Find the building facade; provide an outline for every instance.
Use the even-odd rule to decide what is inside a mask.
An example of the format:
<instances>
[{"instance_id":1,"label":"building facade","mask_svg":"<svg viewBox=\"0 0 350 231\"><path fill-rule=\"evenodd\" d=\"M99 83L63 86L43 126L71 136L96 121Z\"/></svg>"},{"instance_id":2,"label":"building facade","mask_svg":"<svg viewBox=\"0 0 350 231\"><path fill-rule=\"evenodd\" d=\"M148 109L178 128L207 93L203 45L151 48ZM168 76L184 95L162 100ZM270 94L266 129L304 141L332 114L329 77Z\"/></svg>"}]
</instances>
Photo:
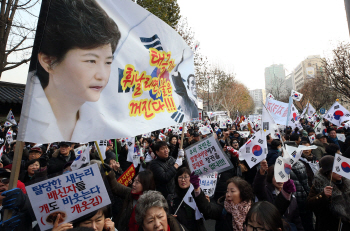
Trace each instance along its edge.
<instances>
[{"instance_id":1,"label":"building facade","mask_svg":"<svg viewBox=\"0 0 350 231\"><path fill-rule=\"evenodd\" d=\"M315 78L317 76L323 75L324 73L323 60L320 56L321 55L311 55L313 56L309 56L299 64L298 65L293 71L295 87L294 90L299 91L307 80Z\"/></svg>"},{"instance_id":2,"label":"building facade","mask_svg":"<svg viewBox=\"0 0 350 231\"><path fill-rule=\"evenodd\" d=\"M254 114L261 114L262 112L263 104L265 104L266 98L265 89L256 89L254 90L249 90L249 93L252 98L254 102L255 106Z\"/></svg>"}]
</instances>

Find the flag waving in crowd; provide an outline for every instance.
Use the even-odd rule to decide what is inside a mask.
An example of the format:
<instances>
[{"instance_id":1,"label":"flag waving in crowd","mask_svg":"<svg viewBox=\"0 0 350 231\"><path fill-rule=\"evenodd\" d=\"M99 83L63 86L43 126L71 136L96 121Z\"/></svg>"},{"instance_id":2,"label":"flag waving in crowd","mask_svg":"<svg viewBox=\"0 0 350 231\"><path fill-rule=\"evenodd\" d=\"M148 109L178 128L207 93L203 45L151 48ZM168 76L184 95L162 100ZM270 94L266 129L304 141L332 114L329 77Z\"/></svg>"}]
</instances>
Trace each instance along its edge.
<instances>
[{"instance_id":1,"label":"flag waving in crowd","mask_svg":"<svg viewBox=\"0 0 350 231\"><path fill-rule=\"evenodd\" d=\"M257 164L261 161L266 158L267 152L267 143L265 133L262 131L260 131L256 133L247 141L247 143L241 147L239 151L240 153L240 157L245 159L245 160L249 166L251 168Z\"/></svg>"},{"instance_id":2,"label":"flag waving in crowd","mask_svg":"<svg viewBox=\"0 0 350 231\"><path fill-rule=\"evenodd\" d=\"M341 105L336 101L331 107L328 111L324 118L325 118L334 124L340 127L342 122L350 120L350 112Z\"/></svg>"},{"instance_id":3,"label":"flag waving in crowd","mask_svg":"<svg viewBox=\"0 0 350 231\"><path fill-rule=\"evenodd\" d=\"M292 90L291 92L291 96L293 100L300 101L303 95L303 94L300 93L296 91Z\"/></svg>"}]
</instances>

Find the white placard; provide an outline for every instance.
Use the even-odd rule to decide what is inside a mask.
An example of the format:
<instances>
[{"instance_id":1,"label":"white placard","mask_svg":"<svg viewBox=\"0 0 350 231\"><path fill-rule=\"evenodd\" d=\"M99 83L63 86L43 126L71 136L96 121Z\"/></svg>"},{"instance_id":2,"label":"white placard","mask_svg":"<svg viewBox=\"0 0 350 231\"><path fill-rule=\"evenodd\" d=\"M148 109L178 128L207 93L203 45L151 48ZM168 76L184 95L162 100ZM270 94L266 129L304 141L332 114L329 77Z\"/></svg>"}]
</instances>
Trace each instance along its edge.
<instances>
[{"instance_id":1,"label":"white placard","mask_svg":"<svg viewBox=\"0 0 350 231\"><path fill-rule=\"evenodd\" d=\"M195 174L199 176L208 174L213 172L217 172L219 173L224 171L233 167L231 162L224 153L220 145L213 135L211 135L206 138L201 140L190 146L185 149L186 154L186 158L188 162L191 172L195 172Z\"/></svg>"},{"instance_id":2,"label":"white placard","mask_svg":"<svg viewBox=\"0 0 350 231\"><path fill-rule=\"evenodd\" d=\"M40 228L42 230L52 229L55 218L54 214L61 213L61 220L60 224L69 222L103 207L111 203L97 164L94 164L81 169L46 180L26 187L27 193Z\"/></svg>"},{"instance_id":3,"label":"white placard","mask_svg":"<svg viewBox=\"0 0 350 231\"><path fill-rule=\"evenodd\" d=\"M204 194L210 197L214 196L216 186L217 182L217 178L218 174L217 172L213 172L213 173L206 175L201 176L200 179L200 187Z\"/></svg>"}]
</instances>

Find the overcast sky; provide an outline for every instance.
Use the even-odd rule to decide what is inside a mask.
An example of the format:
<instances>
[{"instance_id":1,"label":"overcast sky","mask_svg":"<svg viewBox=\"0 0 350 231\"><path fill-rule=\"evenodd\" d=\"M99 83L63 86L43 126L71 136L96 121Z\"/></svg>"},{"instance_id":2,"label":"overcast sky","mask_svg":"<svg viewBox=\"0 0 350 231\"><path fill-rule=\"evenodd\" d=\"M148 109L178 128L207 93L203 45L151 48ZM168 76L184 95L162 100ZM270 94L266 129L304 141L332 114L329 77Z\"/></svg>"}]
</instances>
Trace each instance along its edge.
<instances>
[{"instance_id":1,"label":"overcast sky","mask_svg":"<svg viewBox=\"0 0 350 231\"><path fill-rule=\"evenodd\" d=\"M236 0L178 0L182 16L187 17L189 24L194 30L196 39L200 42L200 51L213 62L219 62L228 67L236 73L236 78L243 83L250 89L259 89L264 88L264 68L273 64L284 64L288 72L292 71L300 62L310 55L329 55L330 51L341 41L349 42L349 36L343 0L296 0L292 1L282 0L252 0L248 1ZM23 65L15 70L4 72L1 80L6 81L25 83L28 69L28 65Z\"/></svg>"}]
</instances>

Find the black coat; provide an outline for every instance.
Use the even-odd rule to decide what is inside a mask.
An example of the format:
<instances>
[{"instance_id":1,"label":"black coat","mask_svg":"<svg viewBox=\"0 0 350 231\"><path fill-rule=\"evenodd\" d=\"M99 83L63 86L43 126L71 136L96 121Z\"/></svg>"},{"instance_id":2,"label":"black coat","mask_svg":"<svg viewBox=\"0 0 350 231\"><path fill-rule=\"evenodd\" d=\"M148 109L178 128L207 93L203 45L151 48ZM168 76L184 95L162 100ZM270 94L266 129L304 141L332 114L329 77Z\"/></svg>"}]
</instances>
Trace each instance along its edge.
<instances>
[{"instance_id":1,"label":"black coat","mask_svg":"<svg viewBox=\"0 0 350 231\"><path fill-rule=\"evenodd\" d=\"M232 220L232 215L225 210L224 206L224 202L225 198L223 197L219 199L217 204L215 203L210 202L206 199L205 195L202 190L201 192L196 198L193 191L192 195L193 197L199 210L203 215L205 219L212 219L216 220L215 230L218 231L233 231Z\"/></svg>"},{"instance_id":2,"label":"black coat","mask_svg":"<svg viewBox=\"0 0 350 231\"><path fill-rule=\"evenodd\" d=\"M296 226L298 231L304 230L302 225L300 216L299 215L299 211L296 199L293 195L290 201L285 198L280 192L278 196L274 193L275 187L270 183L266 182L266 175L261 175L259 171L255 178L253 185L254 192L257 197L259 201L267 201L275 205L278 209L287 222L292 223Z\"/></svg>"},{"instance_id":3,"label":"black coat","mask_svg":"<svg viewBox=\"0 0 350 231\"><path fill-rule=\"evenodd\" d=\"M275 149L270 149L268 152L266 159L266 160L268 164L268 166L274 165L276 161L276 160L280 155L281 157L281 152L280 154L279 150Z\"/></svg>"},{"instance_id":4,"label":"black coat","mask_svg":"<svg viewBox=\"0 0 350 231\"><path fill-rule=\"evenodd\" d=\"M54 174L59 172L63 170L64 165L68 162L73 161L76 159L74 151L70 151L70 157L67 162L67 159L59 153L59 149L55 151L48 163L48 174Z\"/></svg>"},{"instance_id":5,"label":"black coat","mask_svg":"<svg viewBox=\"0 0 350 231\"><path fill-rule=\"evenodd\" d=\"M156 186L156 190L162 193L165 198L170 194L174 194L175 187L175 183L174 178L176 174L177 170L174 166L175 164L175 160L173 157L169 156L167 159L163 159L158 157L154 160L152 160L150 165L150 169L153 173Z\"/></svg>"},{"instance_id":6,"label":"black coat","mask_svg":"<svg viewBox=\"0 0 350 231\"><path fill-rule=\"evenodd\" d=\"M189 206L185 203L181 203L182 201L183 198L178 197L176 194L170 194L167 199L169 207L169 212L170 214L174 214L179 206L180 204L182 205L181 206L178 210L176 214L177 216L176 218L179 222L181 224L187 229L193 231L206 231L206 230L203 219L195 220L195 210L194 210Z\"/></svg>"}]
</instances>

